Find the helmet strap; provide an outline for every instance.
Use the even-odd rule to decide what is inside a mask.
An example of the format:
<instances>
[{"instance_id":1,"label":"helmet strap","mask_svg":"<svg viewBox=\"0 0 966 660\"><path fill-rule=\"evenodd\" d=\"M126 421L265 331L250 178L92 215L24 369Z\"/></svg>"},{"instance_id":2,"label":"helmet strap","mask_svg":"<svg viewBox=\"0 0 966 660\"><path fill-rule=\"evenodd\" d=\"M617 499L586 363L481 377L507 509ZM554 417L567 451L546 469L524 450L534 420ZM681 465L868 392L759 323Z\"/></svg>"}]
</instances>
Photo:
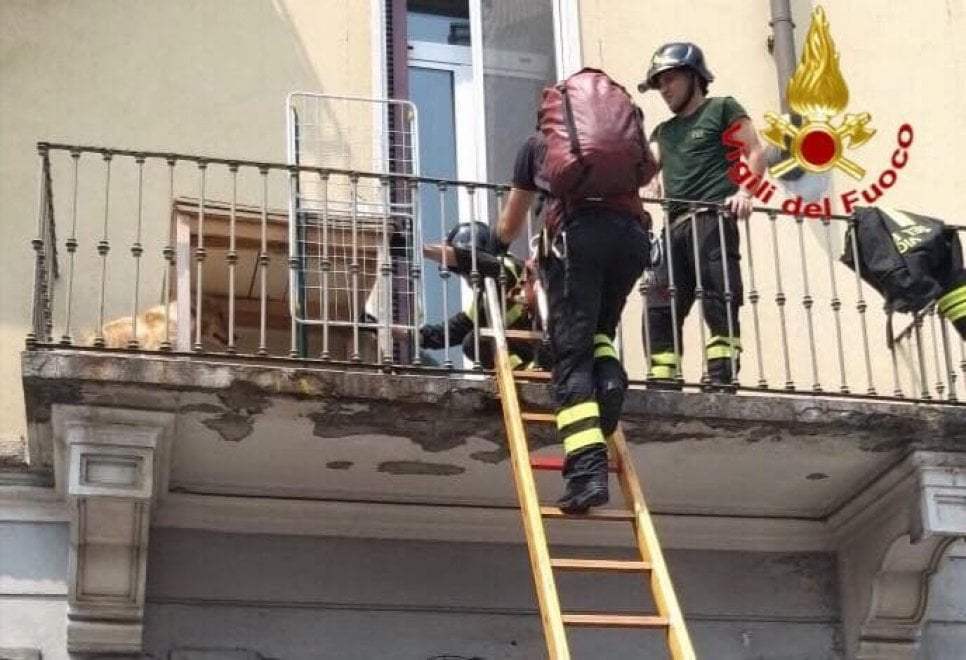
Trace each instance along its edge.
<instances>
[{"instance_id":1,"label":"helmet strap","mask_svg":"<svg viewBox=\"0 0 966 660\"><path fill-rule=\"evenodd\" d=\"M697 84L696 80L697 74L692 68L688 67L688 70L690 74L689 79L689 90L687 99L684 105L684 108L687 108L691 103L694 97Z\"/></svg>"}]
</instances>

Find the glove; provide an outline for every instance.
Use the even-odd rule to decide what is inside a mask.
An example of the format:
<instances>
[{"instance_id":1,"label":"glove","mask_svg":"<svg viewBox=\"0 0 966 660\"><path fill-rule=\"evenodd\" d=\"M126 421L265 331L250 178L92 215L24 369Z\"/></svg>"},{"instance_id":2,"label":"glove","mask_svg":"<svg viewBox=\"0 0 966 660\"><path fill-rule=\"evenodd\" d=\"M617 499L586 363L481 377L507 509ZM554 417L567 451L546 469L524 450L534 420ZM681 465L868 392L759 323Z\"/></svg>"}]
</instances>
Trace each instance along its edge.
<instances>
[{"instance_id":1,"label":"glove","mask_svg":"<svg viewBox=\"0 0 966 660\"><path fill-rule=\"evenodd\" d=\"M498 237L498 232L494 227L494 230L490 232L489 238L487 242L486 249L490 254L497 256L503 255L508 252L510 245L509 243L505 243Z\"/></svg>"}]
</instances>

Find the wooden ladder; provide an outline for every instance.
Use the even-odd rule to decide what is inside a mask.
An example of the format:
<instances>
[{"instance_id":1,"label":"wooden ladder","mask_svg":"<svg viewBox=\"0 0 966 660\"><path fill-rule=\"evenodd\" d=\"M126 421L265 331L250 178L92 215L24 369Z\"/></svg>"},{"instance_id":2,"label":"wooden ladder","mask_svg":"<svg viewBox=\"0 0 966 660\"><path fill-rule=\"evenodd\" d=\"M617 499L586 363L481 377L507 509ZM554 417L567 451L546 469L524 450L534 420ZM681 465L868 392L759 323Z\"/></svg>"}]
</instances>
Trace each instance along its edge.
<instances>
[{"instance_id":1,"label":"wooden ladder","mask_svg":"<svg viewBox=\"0 0 966 660\"><path fill-rule=\"evenodd\" d=\"M515 375L511 367L502 321L502 309L495 281L488 278L485 282L487 308L495 347L495 368L517 493L520 505L540 612L550 660L570 660L565 626L607 628L646 628L666 631L668 649L672 660L694 660L695 655L660 546L622 430L619 426L608 440L612 458L608 469L617 474L626 504L625 509L597 509L581 515L568 515L556 507L540 506L533 474L534 469L561 469L562 460L530 459L524 423L555 424L555 415L545 412L521 412L517 393ZM554 570L647 574L658 615L638 615L595 613L562 613L554 575ZM544 527L544 519L627 522L632 523L641 560L619 560L551 558ZM526 378L548 378L546 372L524 372Z\"/></svg>"}]
</instances>

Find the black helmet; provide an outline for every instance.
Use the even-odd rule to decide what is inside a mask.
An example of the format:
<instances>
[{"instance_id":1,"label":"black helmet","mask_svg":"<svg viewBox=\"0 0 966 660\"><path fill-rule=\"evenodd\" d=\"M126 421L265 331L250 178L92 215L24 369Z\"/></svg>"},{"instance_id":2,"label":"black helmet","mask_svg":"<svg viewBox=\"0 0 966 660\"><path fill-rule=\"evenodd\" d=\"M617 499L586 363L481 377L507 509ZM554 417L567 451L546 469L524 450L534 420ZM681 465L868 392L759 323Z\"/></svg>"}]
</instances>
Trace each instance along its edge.
<instances>
[{"instance_id":1,"label":"black helmet","mask_svg":"<svg viewBox=\"0 0 966 660\"><path fill-rule=\"evenodd\" d=\"M477 251L487 251L490 240L490 229L487 224L479 221L471 223L460 223L451 229L446 238L446 244L451 247L468 251L472 250L474 242L474 230L475 232L475 243Z\"/></svg>"},{"instance_id":2,"label":"black helmet","mask_svg":"<svg viewBox=\"0 0 966 660\"><path fill-rule=\"evenodd\" d=\"M656 88L655 78L661 72L672 69L686 67L692 69L707 83L713 82L714 77L706 67L702 50L696 45L689 42L672 42L664 45L657 49L652 57L649 68L646 75L646 79L638 85L638 91L643 92Z\"/></svg>"}]
</instances>

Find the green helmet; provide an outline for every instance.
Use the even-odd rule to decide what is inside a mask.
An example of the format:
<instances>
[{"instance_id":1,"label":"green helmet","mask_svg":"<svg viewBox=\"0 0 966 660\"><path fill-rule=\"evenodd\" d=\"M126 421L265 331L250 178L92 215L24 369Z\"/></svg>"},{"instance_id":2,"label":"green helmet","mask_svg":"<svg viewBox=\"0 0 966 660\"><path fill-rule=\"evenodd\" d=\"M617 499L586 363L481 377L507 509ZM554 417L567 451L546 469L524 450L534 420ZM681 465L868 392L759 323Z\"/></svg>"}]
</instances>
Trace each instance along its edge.
<instances>
[{"instance_id":1,"label":"green helmet","mask_svg":"<svg viewBox=\"0 0 966 660\"><path fill-rule=\"evenodd\" d=\"M664 45L657 49L652 57L645 79L637 86L640 93L656 88L656 76L662 72L673 69L686 67L694 71L707 83L713 82L714 77L706 67L702 51L698 46L690 42L672 42Z\"/></svg>"}]
</instances>

